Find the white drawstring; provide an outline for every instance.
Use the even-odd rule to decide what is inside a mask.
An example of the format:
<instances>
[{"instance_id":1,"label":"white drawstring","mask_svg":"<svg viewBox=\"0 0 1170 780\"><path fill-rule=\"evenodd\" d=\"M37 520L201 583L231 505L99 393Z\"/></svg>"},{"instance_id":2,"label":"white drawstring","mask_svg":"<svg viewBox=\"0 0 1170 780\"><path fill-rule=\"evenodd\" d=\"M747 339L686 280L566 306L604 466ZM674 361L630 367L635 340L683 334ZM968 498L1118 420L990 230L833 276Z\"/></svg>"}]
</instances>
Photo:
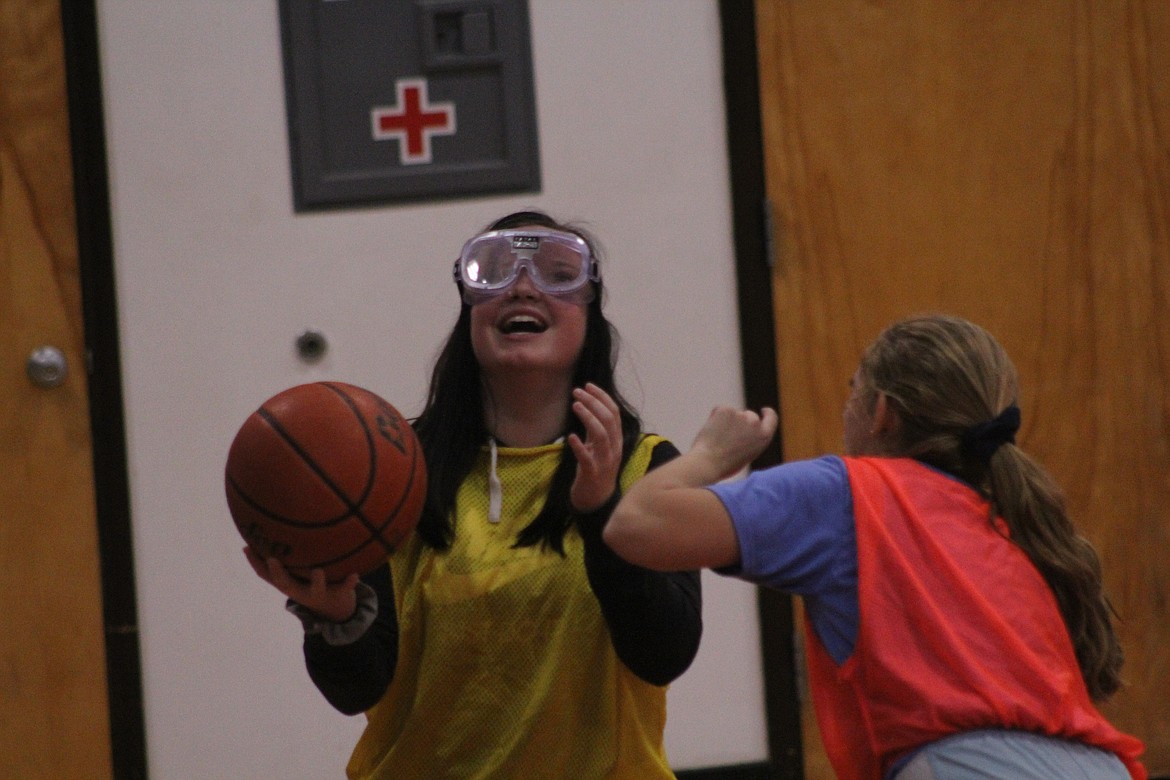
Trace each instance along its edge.
<instances>
[{"instance_id":1,"label":"white drawstring","mask_svg":"<svg viewBox=\"0 0 1170 780\"><path fill-rule=\"evenodd\" d=\"M502 485L497 473L497 445L494 437L490 437L490 470L488 479L489 485L489 522L497 523L501 520L502 506Z\"/></svg>"}]
</instances>

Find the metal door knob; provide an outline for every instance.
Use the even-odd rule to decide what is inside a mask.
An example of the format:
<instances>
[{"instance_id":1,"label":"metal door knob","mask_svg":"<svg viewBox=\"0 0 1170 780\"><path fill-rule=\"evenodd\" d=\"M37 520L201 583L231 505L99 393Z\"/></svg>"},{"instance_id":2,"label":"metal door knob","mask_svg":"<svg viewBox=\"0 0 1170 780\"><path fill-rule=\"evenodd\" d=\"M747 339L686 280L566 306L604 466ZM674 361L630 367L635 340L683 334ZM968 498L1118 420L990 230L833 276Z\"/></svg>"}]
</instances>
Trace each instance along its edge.
<instances>
[{"instance_id":1,"label":"metal door knob","mask_svg":"<svg viewBox=\"0 0 1170 780\"><path fill-rule=\"evenodd\" d=\"M61 350L51 345L44 345L33 350L26 362L26 371L33 384L42 388L53 388L62 384L66 377L68 368L66 358Z\"/></svg>"}]
</instances>

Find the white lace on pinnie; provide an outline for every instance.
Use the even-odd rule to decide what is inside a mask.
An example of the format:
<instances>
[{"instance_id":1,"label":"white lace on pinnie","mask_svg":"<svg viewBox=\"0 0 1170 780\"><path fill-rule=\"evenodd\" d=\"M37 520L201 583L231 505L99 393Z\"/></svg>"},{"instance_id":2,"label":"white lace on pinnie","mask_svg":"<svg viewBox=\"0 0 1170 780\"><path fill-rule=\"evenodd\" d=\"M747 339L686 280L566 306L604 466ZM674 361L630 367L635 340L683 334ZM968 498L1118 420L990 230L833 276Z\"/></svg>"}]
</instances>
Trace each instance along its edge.
<instances>
[{"instance_id":1,"label":"white lace on pinnie","mask_svg":"<svg viewBox=\"0 0 1170 780\"><path fill-rule=\"evenodd\" d=\"M502 506L502 485L497 472L497 463L498 453L496 439L490 436L490 468L488 480L489 486L489 512L488 516L489 522L497 523L501 520Z\"/></svg>"}]
</instances>

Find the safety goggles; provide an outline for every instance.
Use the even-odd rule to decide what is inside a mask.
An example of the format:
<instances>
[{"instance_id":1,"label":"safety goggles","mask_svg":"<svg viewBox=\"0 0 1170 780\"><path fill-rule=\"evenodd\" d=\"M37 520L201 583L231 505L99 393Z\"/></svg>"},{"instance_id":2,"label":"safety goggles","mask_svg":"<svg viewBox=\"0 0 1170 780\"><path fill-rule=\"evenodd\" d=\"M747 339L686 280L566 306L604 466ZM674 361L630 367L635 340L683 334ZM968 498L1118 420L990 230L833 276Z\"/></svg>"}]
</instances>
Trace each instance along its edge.
<instances>
[{"instance_id":1,"label":"safety goggles","mask_svg":"<svg viewBox=\"0 0 1170 780\"><path fill-rule=\"evenodd\" d=\"M591 301L595 290L589 283L600 281L600 270L587 242L577 234L545 228L528 228L491 231L472 238L464 245L461 255L454 268L454 279L461 285L465 302L474 304L502 294L518 279L521 269L525 269L532 283L543 293L584 303Z\"/></svg>"}]
</instances>

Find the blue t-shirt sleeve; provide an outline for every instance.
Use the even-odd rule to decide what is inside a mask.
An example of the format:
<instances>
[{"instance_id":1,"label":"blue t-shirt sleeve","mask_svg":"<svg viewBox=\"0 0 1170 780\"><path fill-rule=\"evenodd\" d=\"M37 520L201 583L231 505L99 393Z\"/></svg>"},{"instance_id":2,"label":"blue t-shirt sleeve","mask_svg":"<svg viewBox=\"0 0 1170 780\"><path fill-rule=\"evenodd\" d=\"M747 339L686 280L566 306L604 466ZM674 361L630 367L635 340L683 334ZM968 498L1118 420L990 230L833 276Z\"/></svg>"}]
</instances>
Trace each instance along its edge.
<instances>
[{"instance_id":1,"label":"blue t-shirt sleeve","mask_svg":"<svg viewBox=\"0 0 1170 780\"><path fill-rule=\"evenodd\" d=\"M851 493L845 463L837 456L826 456L816 459L786 463L750 474L742 480L717 484L710 488L727 508L737 536L741 554L740 566L719 572L804 597L807 614L830 655L840 664L850 655L856 640L858 622L857 557Z\"/></svg>"}]
</instances>

